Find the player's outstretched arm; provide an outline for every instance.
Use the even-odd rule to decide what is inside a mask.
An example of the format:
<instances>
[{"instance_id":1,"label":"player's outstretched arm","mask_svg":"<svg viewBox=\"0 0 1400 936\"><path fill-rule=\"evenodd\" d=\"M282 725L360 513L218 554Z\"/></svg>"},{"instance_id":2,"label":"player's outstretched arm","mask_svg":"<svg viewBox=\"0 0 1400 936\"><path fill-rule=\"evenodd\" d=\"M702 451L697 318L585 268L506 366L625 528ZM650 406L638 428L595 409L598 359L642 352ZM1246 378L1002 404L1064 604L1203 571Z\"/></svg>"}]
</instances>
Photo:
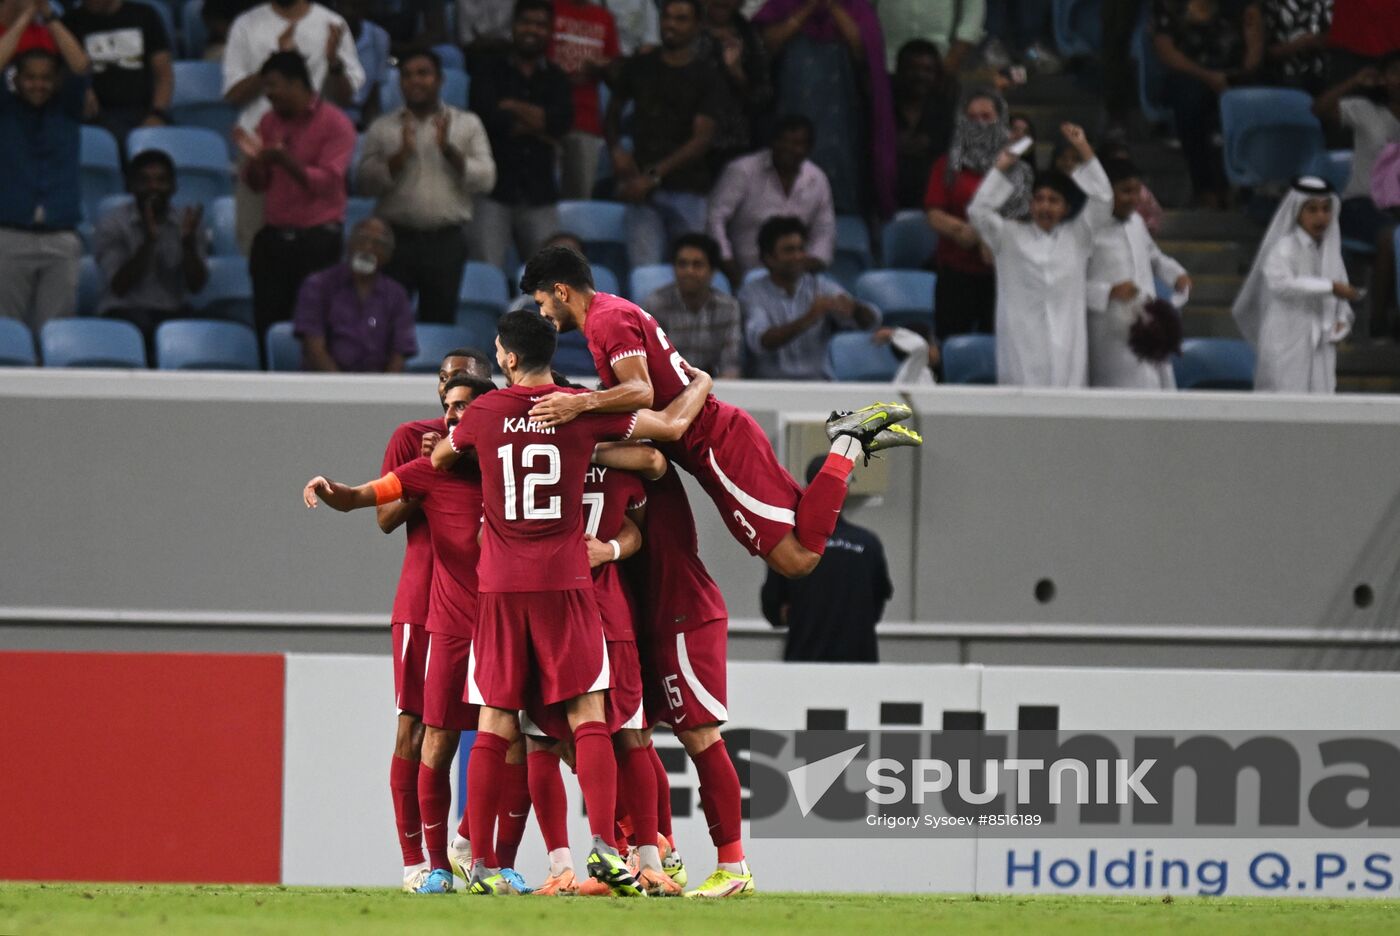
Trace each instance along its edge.
<instances>
[{"instance_id":1,"label":"player's outstretched arm","mask_svg":"<svg viewBox=\"0 0 1400 936\"><path fill-rule=\"evenodd\" d=\"M633 438L647 438L659 441L675 441L684 434L701 410L713 387L713 381L709 374L685 364L686 375L692 382L662 411L642 410L637 413L637 422L633 432Z\"/></svg>"},{"instance_id":2,"label":"player's outstretched arm","mask_svg":"<svg viewBox=\"0 0 1400 936\"><path fill-rule=\"evenodd\" d=\"M636 411L651 406L654 399L654 392L644 356L634 356L619 360L612 366L618 383L610 389L585 393L552 393L542 399L531 409L529 416L531 420L545 427L562 425L587 412L615 413Z\"/></svg>"},{"instance_id":3,"label":"player's outstretched arm","mask_svg":"<svg viewBox=\"0 0 1400 936\"><path fill-rule=\"evenodd\" d=\"M585 534L585 539L591 568L596 568L606 563L624 560L632 556L640 549L642 540L640 529L630 518L624 517L622 526L615 540L606 542ZM617 549L612 548L615 541Z\"/></svg>"},{"instance_id":4,"label":"player's outstretched arm","mask_svg":"<svg viewBox=\"0 0 1400 936\"><path fill-rule=\"evenodd\" d=\"M376 497L372 483L353 487L332 481L322 476L318 476L308 481L303 490L303 501L309 509L315 509L318 505L318 498L337 511L346 512L356 509L376 506Z\"/></svg>"},{"instance_id":5,"label":"player's outstretched arm","mask_svg":"<svg viewBox=\"0 0 1400 936\"><path fill-rule=\"evenodd\" d=\"M668 467L668 461L657 449L645 444L626 442L609 442L596 445L592 459L593 463L608 468L613 468L632 472L647 480L656 481L664 475Z\"/></svg>"}]
</instances>

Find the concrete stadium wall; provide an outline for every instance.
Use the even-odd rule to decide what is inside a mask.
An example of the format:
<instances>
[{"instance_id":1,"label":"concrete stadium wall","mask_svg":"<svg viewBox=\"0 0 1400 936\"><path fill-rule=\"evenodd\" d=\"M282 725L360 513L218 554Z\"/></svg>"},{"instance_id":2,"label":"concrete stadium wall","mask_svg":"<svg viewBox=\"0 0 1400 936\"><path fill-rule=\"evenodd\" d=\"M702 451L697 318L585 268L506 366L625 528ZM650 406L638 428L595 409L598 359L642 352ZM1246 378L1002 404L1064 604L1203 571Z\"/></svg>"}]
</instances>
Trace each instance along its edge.
<instances>
[{"instance_id":1,"label":"concrete stadium wall","mask_svg":"<svg viewBox=\"0 0 1400 936\"><path fill-rule=\"evenodd\" d=\"M927 662L1055 663L1380 669L1400 666L1400 430L1400 400L1371 397L1312 399L1224 394L1162 396L938 387L907 394L927 443L918 454L901 450L857 473L864 497L851 518L881 532L897 589L886 615L885 658ZM304 481L318 472L351 482L373 478L393 426L438 411L431 378L17 370L0 373L0 460L11 496L0 544L0 647L378 651L400 561L401 538L380 535L369 515L308 514L297 500ZM719 386L719 397L750 409L797 472L820 447L818 424L828 411L892 395L890 386L731 382ZM779 641L759 620L757 594L765 568L730 540L708 499L692 486L704 558L730 602L736 657L773 658ZM1053 600L1036 600L1041 582L1053 585Z\"/></svg>"}]
</instances>

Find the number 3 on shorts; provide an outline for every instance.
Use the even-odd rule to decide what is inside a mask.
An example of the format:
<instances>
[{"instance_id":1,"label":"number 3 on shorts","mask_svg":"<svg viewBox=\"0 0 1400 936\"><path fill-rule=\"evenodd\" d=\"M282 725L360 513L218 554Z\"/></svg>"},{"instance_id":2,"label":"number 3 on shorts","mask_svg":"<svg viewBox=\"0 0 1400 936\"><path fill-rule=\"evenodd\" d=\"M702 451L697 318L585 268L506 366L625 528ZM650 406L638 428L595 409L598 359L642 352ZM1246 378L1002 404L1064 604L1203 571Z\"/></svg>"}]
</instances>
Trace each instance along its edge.
<instances>
[{"instance_id":1,"label":"number 3 on shorts","mask_svg":"<svg viewBox=\"0 0 1400 936\"><path fill-rule=\"evenodd\" d=\"M681 692L677 682L679 678L679 674L672 674L664 678L663 683L666 689L668 705L672 710L681 708L683 701Z\"/></svg>"}]
</instances>

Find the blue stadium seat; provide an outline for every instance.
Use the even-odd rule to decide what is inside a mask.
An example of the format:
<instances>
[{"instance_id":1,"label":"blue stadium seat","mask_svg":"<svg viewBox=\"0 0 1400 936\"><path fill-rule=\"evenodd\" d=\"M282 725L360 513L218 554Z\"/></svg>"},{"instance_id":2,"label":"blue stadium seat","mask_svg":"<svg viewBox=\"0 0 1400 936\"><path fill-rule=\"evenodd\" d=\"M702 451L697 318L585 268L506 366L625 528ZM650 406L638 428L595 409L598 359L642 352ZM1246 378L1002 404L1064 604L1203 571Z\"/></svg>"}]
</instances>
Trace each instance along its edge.
<instances>
[{"instance_id":1,"label":"blue stadium seat","mask_svg":"<svg viewBox=\"0 0 1400 936\"><path fill-rule=\"evenodd\" d=\"M225 139L213 130L197 127L149 127L135 129L128 135L127 146L130 156L148 149L160 149L168 153L176 163L178 186L183 199L205 205L207 210L217 197L233 194L232 164Z\"/></svg>"},{"instance_id":2,"label":"blue stadium seat","mask_svg":"<svg viewBox=\"0 0 1400 936\"><path fill-rule=\"evenodd\" d=\"M237 241L236 220L236 204L234 196L220 196L206 211L205 224L210 227L212 234L210 250L211 256L226 257L237 257L241 255Z\"/></svg>"},{"instance_id":3,"label":"blue stadium seat","mask_svg":"<svg viewBox=\"0 0 1400 936\"><path fill-rule=\"evenodd\" d=\"M876 306L882 312L883 324L902 327L921 326L931 334L934 320L933 300L936 277L933 273L911 270L871 270L860 275L855 286L854 295L859 301Z\"/></svg>"},{"instance_id":4,"label":"blue stadium seat","mask_svg":"<svg viewBox=\"0 0 1400 936\"><path fill-rule=\"evenodd\" d=\"M1252 390L1254 375L1254 352L1247 342L1239 339L1213 338L1194 338L1183 340L1181 354L1172 361L1178 390Z\"/></svg>"},{"instance_id":5,"label":"blue stadium seat","mask_svg":"<svg viewBox=\"0 0 1400 936\"><path fill-rule=\"evenodd\" d=\"M619 280L626 275L630 266L627 248L627 206L621 203L605 201L578 201L564 200L558 204L559 229L577 235L583 243L585 253L596 268L600 264L609 268Z\"/></svg>"},{"instance_id":6,"label":"blue stadium seat","mask_svg":"<svg viewBox=\"0 0 1400 936\"><path fill-rule=\"evenodd\" d=\"M64 318L48 321L41 330L39 340L41 356L45 367L88 367L143 368L147 366L145 346L141 331L134 325L123 320L100 318Z\"/></svg>"},{"instance_id":7,"label":"blue stadium seat","mask_svg":"<svg viewBox=\"0 0 1400 936\"><path fill-rule=\"evenodd\" d=\"M80 152L82 201L85 215L90 222L98 218L98 204L105 196L122 193L125 189L117 141L111 133L101 127L82 125L81 130Z\"/></svg>"},{"instance_id":8,"label":"blue stadium seat","mask_svg":"<svg viewBox=\"0 0 1400 936\"><path fill-rule=\"evenodd\" d=\"M172 119L177 125L184 127L206 129L216 134L224 141L227 154L231 161L237 158L235 152L236 146L232 138L232 132L237 120L238 110L222 101L209 102L195 102L172 105L171 109Z\"/></svg>"},{"instance_id":9,"label":"blue stadium seat","mask_svg":"<svg viewBox=\"0 0 1400 936\"><path fill-rule=\"evenodd\" d=\"M275 323L268 328L265 337L265 355L269 370L281 372L294 372L302 370L301 359L301 346L299 340L295 337L292 323L288 321Z\"/></svg>"},{"instance_id":10,"label":"blue stadium seat","mask_svg":"<svg viewBox=\"0 0 1400 936\"><path fill-rule=\"evenodd\" d=\"M1156 57L1151 31L1145 15L1134 31L1131 43L1131 54L1136 64L1140 107L1147 120L1152 123L1174 126L1174 114L1165 103L1162 89L1163 69Z\"/></svg>"},{"instance_id":11,"label":"blue stadium seat","mask_svg":"<svg viewBox=\"0 0 1400 936\"><path fill-rule=\"evenodd\" d=\"M836 235L835 256L827 274L848 290L853 290L855 281L861 273L874 266L874 262L869 229L865 221L857 216L839 214L836 218Z\"/></svg>"},{"instance_id":12,"label":"blue stadium seat","mask_svg":"<svg viewBox=\"0 0 1400 936\"><path fill-rule=\"evenodd\" d=\"M37 360L33 336L28 327L20 320L8 317L0 317L0 366L36 366Z\"/></svg>"},{"instance_id":13,"label":"blue stadium seat","mask_svg":"<svg viewBox=\"0 0 1400 936\"><path fill-rule=\"evenodd\" d=\"M929 225L923 212L916 210L899 211L895 217L884 225L882 235L883 266L888 269L904 269L921 270L926 269L938 242L938 235Z\"/></svg>"},{"instance_id":14,"label":"blue stadium seat","mask_svg":"<svg viewBox=\"0 0 1400 936\"><path fill-rule=\"evenodd\" d=\"M489 264L472 261L465 266L459 290L458 319L460 325L463 312L483 313L490 316L493 320L503 312L509 303L511 291L501 270Z\"/></svg>"},{"instance_id":15,"label":"blue stadium seat","mask_svg":"<svg viewBox=\"0 0 1400 936\"><path fill-rule=\"evenodd\" d=\"M164 322L156 329L155 338L157 367L162 370L196 369L201 370L260 370L258 341L251 328L236 322L201 319L176 319Z\"/></svg>"},{"instance_id":16,"label":"blue stadium seat","mask_svg":"<svg viewBox=\"0 0 1400 936\"><path fill-rule=\"evenodd\" d=\"M181 10L181 21L183 36L182 48L187 59L199 59L203 57L207 40L207 34L202 17L203 0L186 0Z\"/></svg>"},{"instance_id":17,"label":"blue stadium seat","mask_svg":"<svg viewBox=\"0 0 1400 936\"><path fill-rule=\"evenodd\" d=\"M466 111L468 103L470 80L465 70L459 67L450 67L444 62L441 99L449 105ZM386 113L396 110L403 106L399 69L395 67L387 70L380 81L380 100L381 112Z\"/></svg>"},{"instance_id":18,"label":"blue stadium seat","mask_svg":"<svg viewBox=\"0 0 1400 936\"><path fill-rule=\"evenodd\" d=\"M560 334L553 364L555 369L571 377L594 379L596 375L596 366L585 339L581 332L576 330Z\"/></svg>"},{"instance_id":19,"label":"blue stadium seat","mask_svg":"<svg viewBox=\"0 0 1400 936\"><path fill-rule=\"evenodd\" d=\"M1233 186L1251 187L1272 182L1287 182L1297 175L1313 170L1326 153L1321 124L1312 112L1312 98L1303 91L1281 88L1239 88L1226 91L1220 100L1226 175Z\"/></svg>"},{"instance_id":20,"label":"blue stadium seat","mask_svg":"<svg viewBox=\"0 0 1400 936\"><path fill-rule=\"evenodd\" d=\"M191 297L191 305L204 318L237 322L250 327L254 324L252 285L246 260L240 256L213 256L208 259L209 277L203 289Z\"/></svg>"},{"instance_id":21,"label":"blue stadium seat","mask_svg":"<svg viewBox=\"0 0 1400 936\"><path fill-rule=\"evenodd\" d=\"M376 199L368 197L352 196L347 199L345 219L343 230L343 236L347 241L355 225L372 216L376 205Z\"/></svg>"},{"instance_id":22,"label":"blue stadium seat","mask_svg":"<svg viewBox=\"0 0 1400 936\"><path fill-rule=\"evenodd\" d=\"M480 308L459 308L456 319L456 326L463 334L462 346L477 349L494 361L495 355L495 339L497 334L499 315Z\"/></svg>"},{"instance_id":23,"label":"blue stadium seat","mask_svg":"<svg viewBox=\"0 0 1400 936\"><path fill-rule=\"evenodd\" d=\"M1101 11L1104 0L1053 0L1053 23L1056 45L1060 53L1065 57L1090 56L1102 49L1102 26Z\"/></svg>"},{"instance_id":24,"label":"blue stadium seat","mask_svg":"<svg viewBox=\"0 0 1400 936\"><path fill-rule=\"evenodd\" d=\"M405 371L411 373L437 373L443 359L449 351L462 347L471 347L473 335L469 329L453 325L434 323L417 323L416 328L416 338L419 352L405 363Z\"/></svg>"},{"instance_id":25,"label":"blue stadium seat","mask_svg":"<svg viewBox=\"0 0 1400 936\"><path fill-rule=\"evenodd\" d=\"M942 345L942 358L945 384L996 384L997 378L995 336L976 334L950 336Z\"/></svg>"},{"instance_id":26,"label":"blue stadium seat","mask_svg":"<svg viewBox=\"0 0 1400 936\"><path fill-rule=\"evenodd\" d=\"M222 88L223 82L222 67L220 63L197 60L182 60L172 63L174 86L172 97L172 106L194 103L223 102Z\"/></svg>"},{"instance_id":27,"label":"blue stadium seat","mask_svg":"<svg viewBox=\"0 0 1400 936\"><path fill-rule=\"evenodd\" d=\"M433 51L437 54L444 69L465 70L465 57L461 49L453 44L444 43L432 47Z\"/></svg>"},{"instance_id":28,"label":"blue stadium seat","mask_svg":"<svg viewBox=\"0 0 1400 936\"><path fill-rule=\"evenodd\" d=\"M1351 176L1353 161L1353 150L1333 150L1325 153L1316 169L1316 173L1328 180L1339 193L1344 190Z\"/></svg>"},{"instance_id":29,"label":"blue stadium seat","mask_svg":"<svg viewBox=\"0 0 1400 936\"><path fill-rule=\"evenodd\" d=\"M674 280L674 269L670 263L638 266L629 273L628 297L634 302L640 303L644 298L657 289L671 284ZM713 273L711 284L714 289L726 294L732 294L731 286L727 277L722 271L717 270Z\"/></svg>"},{"instance_id":30,"label":"blue stadium seat","mask_svg":"<svg viewBox=\"0 0 1400 936\"><path fill-rule=\"evenodd\" d=\"M102 274L93 256L85 255L80 260L78 286L76 301L76 314L80 316L90 316L95 313L104 283Z\"/></svg>"},{"instance_id":31,"label":"blue stadium seat","mask_svg":"<svg viewBox=\"0 0 1400 936\"><path fill-rule=\"evenodd\" d=\"M888 344L874 344L870 332L841 332L832 337L827 348L827 367L835 381L847 381L887 382L892 380L899 367L899 361Z\"/></svg>"}]
</instances>

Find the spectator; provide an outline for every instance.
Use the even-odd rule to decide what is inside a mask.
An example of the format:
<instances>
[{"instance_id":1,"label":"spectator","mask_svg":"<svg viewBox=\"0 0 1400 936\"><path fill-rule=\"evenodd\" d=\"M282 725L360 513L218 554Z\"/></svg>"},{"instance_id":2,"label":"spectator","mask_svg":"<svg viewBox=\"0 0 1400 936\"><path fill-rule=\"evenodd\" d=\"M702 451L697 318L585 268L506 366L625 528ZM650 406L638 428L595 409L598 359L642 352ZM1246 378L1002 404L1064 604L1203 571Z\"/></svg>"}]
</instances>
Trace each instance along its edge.
<instances>
[{"instance_id":1,"label":"spectator","mask_svg":"<svg viewBox=\"0 0 1400 936\"><path fill-rule=\"evenodd\" d=\"M440 59L432 50L421 49L407 54L400 62L400 85L405 106L377 119L365 136L363 156L355 178L362 192L377 197L376 214L392 225L398 250L385 272L418 296L418 314L421 321L447 323L455 321L462 274L467 259L466 224L471 220L474 194L489 191L496 181L496 167L484 126L476 115L441 102L442 72Z\"/></svg>"},{"instance_id":2,"label":"spectator","mask_svg":"<svg viewBox=\"0 0 1400 936\"><path fill-rule=\"evenodd\" d=\"M988 64L1000 70L1013 62L1020 62L1040 73L1046 74L1058 72L1062 64L1053 49L1050 33L1052 3L1048 0L986 0L986 32L993 37L983 52ZM1130 0L1109 0L1125 4Z\"/></svg>"},{"instance_id":3,"label":"spectator","mask_svg":"<svg viewBox=\"0 0 1400 936\"><path fill-rule=\"evenodd\" d=\"M229 31L234 20L258 4L257 0L203 0L200 16L206 32L205 50L203 59L207 61L219 62L223 61Z\"/></svg>"},{"instance_id":4,"label":"spectator","mask_svg":"<svg viewBox=\"0 0 1400 936\"><path fill-rule=\"evenodd\" d=\"M1385 145L1375 161L1371 179L1372 198L1381 220L1378 227L1378 242L1388 241L1393 244L1396 227L1400 222L1400 142L1390 142ZM1400 319L1391 318L1395 297L1394 252L1383 265L1378 255L1375 268L1386 267L1383 272L1373 272L1372 281L1374 291L1371 300L1372 334L1382 333L1382 324L1388 319L1390 335L1400 341ZM1386 282L1380 282L1384 273Z\"/></svg>"},{"instance_id":5,"label":"spectator","mask_svg":"<svg viewBox=\"0 0 1400 936\"><path fill-rule=\"evenodd\" d=\"M544 57L552 30L553 8L548 0L520 0L516 3L510 55L490 58L478 67L471 86L471 107L485 125L497 166L496 183L489 196L478 199L469 231L472 258L499 267L505 266L507 245L513 242L519 257L528 258L538 250L545 238L558 229L559 188L555 171L557 144L573 123L572 96L569 81L560 68Z\"/></svg>"},{"instance_id":6,"label":"spectator","mask_svg":"<svg viewBox=\"0 0 1400 936\"><path fill-rule=\"evenodd\" d=\"M27 25L21 26L21 37L19 47L14 54L19 55L36 48L57 55L59 51L54 39L45 23L56 22L53 18L52 9L48 2L32 4L30 0L0 0L0 36L16 25L22 13L31 5L35 6L32 18L25 21Z\"/></svg>"},{"instance_id":7,"label":"spectator","mask_svg":"<svg viewBox=\"0 0 1400 936\"><path fill-rule=\"evenodd\" d=\"M223 94L227 102L241 109L237 126L247 133L254 132L270 107L261 70L273 53L295 51L302 56L314 90L337 107L349 107L356 92L365 84L365 75L346 21L328 8L310 0L277 0L253 7L232 21L223 61ZM236 190L238 243L246 251L263 222L262 201L243 182L243 172Z\"/></svg>"},{"instance_id":8,"label":"spectator","mask_svg":"<svg viewBox=\"0 0 1400 936\"><path fill-rule=\"evenodd\" d=\"M1338 84L1365 67L1376 64L1377 59L1392 51L1400 48L1400 6L1390 0L1334 0L1330 26L1327 37L1327 85Z\"/></svg>"},{"instance_id":9,"label":"spectator","mask_svg":"<svg viewBox=\"0 0 1400 936\"><path fill-rule=\"evenodd\" d=\"M631 205L627 218L630 262L636 266L662 261L664 246L683 233L705 229L706 198L713 180L705 157L721 110L735 105L727 99L722 79L711 62L698 56L696 42L700 33L700 0L666 0L662 13L662 48L625 60L609 103L605 128L616 175L619 198ZM635 154L621 146L621 114L629 100L636 105L632 120Z\"/></svg>"},{"instance_id":10,"label":"spectator","mask_svg":"<svg viewBox=\"0 0 1400 936\"><path fill-rule=\"evenodd\" d=\"M802 113L815 123L817 144L812 159L829 177L837 213L891 215L895 204L896 165L894 116L883 39L878 19L868 0L769 0L753 18L771 55L776 57L777 106L780 113Z\"/></svg>"},{"instance_id":11,"label":"spectator","mask_svg":"<svg viewBox=\"0 0 1400 936\"><path fill-rule=\"evenodd\" d=\"M208 275L201 224L203 206L187 206L177 215L170 206L177 189L175 163L164 150L145 150L132 156L127 167L127 186L134 200L110 211L96 222L92 248L106 284L97 307L98 314L130 321L140 329L153 356L155 329L165 320L183 315L188 306L188 297L204 288Z\"/></svg>"},{"instance_id":12,"label":"spectator","mask_svg":"<svg viewBox=\"0 0 1400 936\"><path fill-rule=\"evenodd\" d=\"M139 3L128 3L123 0L83 0L82 5L71 10L63 17L63 23L83 46L91 63L92 81L85 109L85 119L109 130L124 147L127 134L137 126L158 126L170 123L169 111L174 83L170 42L163 23L153 7Z\"/></svg>"},{"instance_id":13,"label":"spectator","mask_svg":"<svg viewBox=\"0 0 1400 936\"><path fill-rule=\"evenodd\" d=\"M660 40L660 25L658 4L653 0L602 0L604 6L612 16L616 27L621 57L628 57L648 51L657 46Z\"/></svg>"},{"instance_id":14,"label":"spectator","mask_svg":"<svg viewBox=\"0 0 1400 936\"><path fill-rule=\"evenodd\" d=\"M763 264L758 249L758 231L767 220L779 216L793 216L802 221L810 235L808 258L817 269L830 265L834 256L836 235L835 212L830 186L823 171L807 158L813 147L813 127L806 117L795 115L780 119L771 148L734 160L724 171L710 198L707 231L721 247L724 270L735 285L742 284L745 274Z\"/></svg>"},{"instance_id":15,"label":"spectator","mask_svg":"<svg viewBox=\"0 0 1400 936\"><path fill-rule=\"evenodd\" d=\"M1341 195L1340 228L1344 237L1375 245L1371 304L1373 325L1381 326L1386 311L1395 296L1396 271L1393 244L1394 221L1378 209L1371 197L1371 179L1376 159L1385 144L1400 140L1400 48L1381 58L1380 66L1366 68L1320 95L1314 102L1314 112L1328 123L1339 122L1353 131L1354 145L1351 175ZM1377 90L1384 92L1379 102L1366 95Z\"/></svg>"},{"instance_id":16,"label":"spectator","mask_svg":"<svg viewBox=\"0 0 1400 936\"><path fill-rule=\"evenodd\" d=\"M1160 203L1144 181L1139 180L1139 190L1137 200L1137 212L1142 218L1149 234L1156 238L1162 223L1164 211ZM1124 142L1107 142L1100 149L1100 159L1106 166L1110 160L1133 161L1129 147Z\"/></svg>"},{"instance_id":17,"label":"spectator","mask_svg":"<svg viewBox=\"0 0 1400 936\"><path fill-rule=\"evenodd\" d=\"M843 513L837 520L816 573L799 580L788 579L770 570L761 589L761 608L766 619L775 627L788 630L783 659L791 662L878 663L878 643L875 630L894 591L881 541L873 531L849 523ZM806 478L809 486L820 471L826 456L819 456L809 463Z\"/></svg>"},{"instance_id":18,"label":"spectator","mask_svg":"<svg viewBox=\"0 0 1400 936\"><path fill-rule=\"evenodd\" d=\"M1350 286L1342 259L1337 197L1328 183L1313 177L1298 178L1278 208L1232 310L1241 332L1256 350L1255 391L1333 393L1336 387L1335 363L1336 346L1350 331L1354 315L1346 302L1358 301L1360 293Z\"/></svg>"},{"instance_id":19,"label":"spectator","mask_svg":"<svg viewBox=\"0 0 1400 936\"><path fill-rule=\"evenodd\" d=\"M1090 381L1092 386L1168 390L1176 388L1170 360L1158 362L1139 359L1129 344L1131 329L1140 317L1145 303L1155 298L1157 278L1171 285L1175 293L1185 294L1193 284L1183 267L1158 249L1137 209L1141 188L1140 171L1131 163L1123 160L1110 160L1103 165L1113 191L1113 221L1098 230L1087 270L1087 289Z\"/></svg>"},{"instance_id":20,"label":"spectator","mask_svg":"<svg viewBox=\"0 0 1400 936\"><path fill-rule=\"evenodd\" d=\"M65 75L58 55L36 46L16 55L38 10L31 4L23 8L0 39L0 73L14 63L13 77L0 82L0 177L6 181L0 189L0 314L24 320L35 333L50 319L72 314L77 287L81 243L75 231L81 219L80 152L80 123L88 82L88 59L72 34L58 22L53 25L52 38L68 70Z\"/></svg>"},{"instance_id":21,"label":"spectator","mask_svg":"<svg viewBox=\"0 0 1400 936\"><path fill-rule=\"evenodd\" d=\"M1300 88L1311 94L1319 93L1326 86L1326 46L1333 0L1263 0L1263 11L1267 76L1270 84Z\"/></svg>"},{"instance_id":22,"label":"spectator","mask_svg":"<svg viewBox=\"0 0 1400 936\"><path fill-rule=\"evenodd\" d=\"M366 17L368 5L366 0L340 0L338 10L345 19L366 79L355 92L346 111L358 127L366 126L381 112L380 85L390 71L391 41L390 35L382 26Z\"/></svg>"},{"instance_id":23,"label":"spectator","mask_svg":"<svg viewBox=\"0 0 1400 936\"><path fill-rule=\"evenodd\" d=\"M477 65L509 50L511 42L513 15L512 0L456 0L458 44L465 49L468 67L475 77Z\"/></svg>"},{"instance_id":24,"label":"spectator","mask_svg":"<svg viewBox=\"0 0 1400 936\"><path fill-rule=\"evenodd\" d=\"M985 17L985 0L880 0L877 7L883 32L887 59L886 66L893 73L899 69L897 52L914 40L933 43L942 73L951 79L955 78L967 56L982 42Z\"/></svg>"},{"instance_id":25,"label":"spectator","mask_svg":"<svg viewBox=\"0 0 1400 936\"><path fill-rule=\"evenodd\" d=\"M586 199L591 198L603 145L603 130L598 84L604 72L621 53L615 21L608 10L587 0L554 0L554 30L549 56L568 76L573 86L573 127L561 143L561 189L565 199Z\"/></svg>"},{"instance_id":26,"label":"spectator","mask_svg":"<svg viewBox=\"0 0 1400 936\"><path fill-rule=\"evenodd\" d=\"M991 333L995 330L996 282L992 262L976 229L968 221L967 208L993 163L1010 140L1006 102L991 90L974 90L965 97L955 125L950 151L934 163L923 202L930 226L940 235L933 259L937 275L934 300L936 337L940 343L952 334ZM1012 167L1009 177L1014 189L1001 208L1002 216L1018 219L1029 214L1033 169L1024 161Z\"/></svg>"},{"instance_id":27,"label":"spectator","mask_svg":"<svg viewBox=\"0 0 1400 936\"><path fill-rule=\"evenodd\" d=\"M1077 148L1082 163L1071 179L1054 169L1035 181L1030 221L1008 221L997 211L1015 187L1005 173L1020 162L1012 152L1002 151L994 170L985 177L968 209L969 218L995 259L997 275L996 357L1000 385L1068 387L1087 387L1086 267L1098 230L1111 221L1114 192L1080 127L1065 123L1060 130ZM1070 188L1077 185L1088 197L1084 211L1073 221L1067 220Z\"/></svg>"},{"instance_id":28,"label":"spectator","mask_svg":"<svg viewBox=\"0 0 1400 936\"><path fill-rule=\"evenodd\" d=\"M449 41L446 19L445 3L441 0L372 0L362 14L385 31L389 36L391 54L398 58L417 48L428 48Z\"/></svg>"},{"instance_id":29,"label":"spectator","mask_svg":"<svg viewBox=\"0 0 1400 936\"><path fill-rule=\"evenodd\" d=\"M263 115L254 134L235 127L234 138L244 159L242 176L252 191L266 194L266 222L254 238L250 259L256 330L261 336L271 324L290 318L301 282L310 274L335 263L340 258L346 203L346 178L355 143L355 130L344 113L315 94L306 62L298 52L289 51L272 54L260 71L272 109Z\"/></svg>"},{"instance_id":30,"label":"spectator","mask_svg":"<svg viewBox=\"0 0 1400 936\"><path fill-rule=\"evenodd\" d=\"M1163 89L1173 115L1198 204L1207 207L1222 207L1227 191L1220 141L1221 131L1219 97L1231 86L1247 82L1263 66L1264 32L1259 6L1251 0L1153 0L1154 49L1164 69Z\"/></svg>"},{"instance_id":31,"label":"spectator","mask_svg":"<svg viewBox=\"0 0 1400 936\"><path fill-rule=\"evenodd\" d=\"M712 279L719 269L720 249L712 238L703 234L685 234L672 245L671 261L675 276L674 282L657 289L645 298L642 305L664 329L670 342L690 364L717 377L736 378L741 377L741 320L739 303L732 297L713 288Z\"/></svg>"},{"instance_id":32,"label":"spectator","mask_svg":"<svg viewBox=\"0 0 1400 936\"><path fill-rule=\"evenodd\" d=\"M945 78L940 53L934 44L926 40L914 39L904 44L899 51L893 85L897 134L897 171L896 206L901 209L921 208L933 162L948 149L952 134L956 107L955 81Z\"/></svg>"},{"instance_id":33,"label":"spectator","mask_svg":"<svg viewBox=\"0 0 1400 936\"><path fill-rule=\"evenodd\" d=\"M395 238L388 224L377 218L369 218L355 225L348 243L350 259L308 276L298 292L293 330L302 343L303 369L324 372L393 373L402 371L406 360L417 352L413 311L406 290L383 271L395 251Z\"/></svg>"},{"instance_id":34,"label":"spectator","mask_svg":"<svg viewBox=\"0 0 1400 936\"><path fill-rule=\"evenodd\" d=\"M738 296L743 311L746 347L750 358L750 376L761 379L796 380L829 380L826 364L826 347L835 331L872 328L879 320L879 312L856 301L841 287L826 275L811 272L806 248L807 228L797 217L775 217L764 223L758 237L761 258L768 272L744 285Z\"/></svg>"},{"instance_id":35,"label":"spectator","mask_svg":"<svg viewBox=\"0 0 1400 936\"><path fill-rule=\"evenodd\" d=\"M753 141L767 134L760 131L759 122L772 108L772 92L769 64L762 40L755 28L739 11L737 0L704 0L704 16L700 41L700 57L709 59L724 76L731 105L718 113L709 159L713 174L717 175L730 160L753 150Z\"/></svg>"}]
</instances>

